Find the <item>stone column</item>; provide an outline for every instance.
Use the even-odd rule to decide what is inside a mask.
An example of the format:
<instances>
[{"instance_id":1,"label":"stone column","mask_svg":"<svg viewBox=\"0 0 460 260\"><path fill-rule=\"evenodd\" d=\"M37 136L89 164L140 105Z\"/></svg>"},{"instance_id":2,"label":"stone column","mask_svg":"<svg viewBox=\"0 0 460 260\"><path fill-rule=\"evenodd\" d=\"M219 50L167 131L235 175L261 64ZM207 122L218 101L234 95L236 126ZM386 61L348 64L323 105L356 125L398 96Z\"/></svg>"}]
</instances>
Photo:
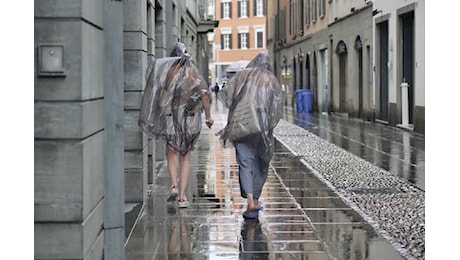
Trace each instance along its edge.
<instances>
[{"instance_id":1,"label":"stone column","mask_svg":"<svg viewBox=\"0 0 460 260\"><path fill-rule=\"evenodd\" d=\"M104 240L104 172L105 158L104 75L105 61L103 19L103 1L36 1L34 7L34 45L35 49L34 102L34 256L37 259L102 259Z\"/></svg>"},{"instance_id":2,"label":"stone column","mask_svg":"<svg viewBox=\"0 0 460 260\"><path fill-rule=\"evenodd\" d=\"M106 63L105 76L105 116L106 120L105 131L105 191L105 199L104 230L105 234L104 241L104 259L109 260L125 260L125 255L124 245L125 241L125 227L124 204L125 199L124 184L124 129L123 125L124 107L124 87L123 64L123 3L120 1L108 0L104 0L104 13L105 59Z\"/></svg>"},{"instance_id":3,"label":"stone column","mask_svg":"<svg viewBox=\"0 0 460 260\"><path fill-rule=\"evenodd\" d=\"M124 98L125 102L124 109L125 143L125 201L128 203L143 203L146 198L148 178L147 177L148 169L147 165L148 149L148 143L146 135L143 134L138 125L138 121L142 92L145 86L145 73L147 66L147 5L146 1L138 0L123 1L124 31Z\"/></svg>"},{"instance_id":4,"label":"stone column","mask_svg":"<svg viewBox=\"0 0 460 260\"><path fill-rule=\"evenodd\" d=\"M168 56L167 51L166 40L167 36L166 29L166 20L165 15L166 17L164 5L160 6L157 4L155 7L155 57L160 58ZM161 142L157 142L155 148L155 159L156 163L164 161L166 157L165 145ZM160 1L163 2L165 1Z\"/></svg>"}]
</instances>

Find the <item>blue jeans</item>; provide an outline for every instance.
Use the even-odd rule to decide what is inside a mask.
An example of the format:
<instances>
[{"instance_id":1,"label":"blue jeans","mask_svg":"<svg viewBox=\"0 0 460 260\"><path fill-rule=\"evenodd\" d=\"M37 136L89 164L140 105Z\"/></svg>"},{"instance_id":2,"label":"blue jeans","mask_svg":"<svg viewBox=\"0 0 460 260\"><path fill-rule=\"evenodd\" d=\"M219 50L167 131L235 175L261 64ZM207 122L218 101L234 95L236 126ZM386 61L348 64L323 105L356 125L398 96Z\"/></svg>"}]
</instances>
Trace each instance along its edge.
<instances>
[{"instance_id":1,"label":"blue jeans","mask_svg":"<svg viewBox=\"0 0 460 260\"><path fill-rule=\"evenodd\" d=\"M263 147L264 147L262 138L259 133L254 135L251 135L239 140L234 144L236 152L236 158L239 168L239 184L242 198L247 198L247 193L252 193L254 199L258 199L260 196L268 175L268 170L269 164L261 158L264 153Z\"/></svg>"}]
</instances>

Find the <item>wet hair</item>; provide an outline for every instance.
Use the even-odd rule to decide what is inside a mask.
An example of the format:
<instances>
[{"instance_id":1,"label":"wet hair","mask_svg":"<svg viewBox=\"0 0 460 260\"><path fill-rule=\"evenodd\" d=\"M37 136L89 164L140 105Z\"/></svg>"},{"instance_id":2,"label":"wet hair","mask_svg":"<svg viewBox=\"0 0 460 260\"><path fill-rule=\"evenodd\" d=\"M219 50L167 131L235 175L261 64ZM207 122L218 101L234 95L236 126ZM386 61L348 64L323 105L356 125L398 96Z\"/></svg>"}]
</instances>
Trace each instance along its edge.
<instances>
[{"instance_id":1,"label":"wet hair","mask_svg":"<svg viewBox=\"0 0 460 260\"><path fill-rule=\"evenodd\" d=\"M178 57L182 56L187 53L187 52L186 48L184 44L180 42L177 42L173 48L170 54L170 57Z\"/></svg>"}]
</instances>

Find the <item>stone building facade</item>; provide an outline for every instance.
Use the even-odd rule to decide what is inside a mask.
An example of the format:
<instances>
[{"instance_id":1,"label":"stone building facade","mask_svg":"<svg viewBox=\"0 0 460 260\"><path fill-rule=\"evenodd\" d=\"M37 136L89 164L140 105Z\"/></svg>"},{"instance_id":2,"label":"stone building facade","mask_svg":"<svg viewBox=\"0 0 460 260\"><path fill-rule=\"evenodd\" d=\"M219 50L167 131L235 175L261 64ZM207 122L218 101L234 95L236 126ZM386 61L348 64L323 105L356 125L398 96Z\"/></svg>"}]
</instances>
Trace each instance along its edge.
<instances>
[{"instance_id":1,"label":"stone building facade","mask_svg":"<svg viewBox=\"0 0 460 260\"><path fill-rule=\"evenodd\" d=\"M128 209L136 208L138 214L146 200L148 188L155 181L156 167L164 161L164 145L148 139L140 130L137 124L141 98L145 84L145 72L149 62L154 58L167 56L174 43L180 41L185 43L189 51L196 59L203 76L207 79L209 46L206 34L216 26L216 22L207 20L202 10L207 1L126 0L58 1L35 1L34 12L34 46L35 50L34 105L34 223L35 259L124 259L124 245L131 226L126 226L125 215L131 213Z\"/></svg>"},{"instance_id":2,"label":"stone building facade","mask_svg":"<svg viewBox=\"0 0 460 260\"><path fill-rule=\"evenodd\" d=\"M425 1L414 0L410 1L390 1L376 0L373 4L373 15L374 61L375 71L374 75L375 89L375 102L376 118L391 125L405 128L424 134L425 130ZM407 87L402 86L402 82L407 83Z\"/></svg>"},{"instance_id":3,"label":"stone building facade","mask_svg":"<svg viewBox=\"0 0 460 260\"><path fill-rule=\"evenodd\" d=\"M227 81L231 76L227 69L231 66L240 63L244 66L255 57L258 53L267 51L266 40L266 4L271 1L262 0L215 0L215 10L216 18L219 22L218 26L214 31L214 58L215 72L213 85L216 81L220 84Z\"/></svg>"},{"instance_id":4,"label":"stone building facade","mask_svg":"<svg viewBox=\"0 0 460 260\"><path fill-rule=\"evenodd\" d=\"M424 134L424 53L424 1L377 1L295 0L282 0L267 3L267 46L275 61L275 67L286 94L286 105L296 107L296 89L310 89L313 93L312 103L314 112L332 113L406 128ZM402 115L405 102L400 87L404 80L409 81L408 106L408 122L402 123Z\"/></svg>"}]
</instances>

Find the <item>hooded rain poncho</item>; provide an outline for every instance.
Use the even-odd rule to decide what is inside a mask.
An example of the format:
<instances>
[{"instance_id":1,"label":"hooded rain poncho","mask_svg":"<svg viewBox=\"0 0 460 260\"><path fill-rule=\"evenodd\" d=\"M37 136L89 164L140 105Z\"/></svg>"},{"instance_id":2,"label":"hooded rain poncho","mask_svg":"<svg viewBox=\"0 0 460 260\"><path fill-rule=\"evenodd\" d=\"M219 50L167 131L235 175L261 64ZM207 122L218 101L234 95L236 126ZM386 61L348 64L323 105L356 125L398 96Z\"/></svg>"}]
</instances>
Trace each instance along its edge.
<instances>
[{"instance_id":1,"label":"hooded rain poncho","mask_svg":"<svg viewBox=\"0 0 460 260\"><path fill-rule=\"evenodd\" d=\"M145 133L151 138L162 139L169 145L183 154L193 149L201 131L202 124L201 117L202 106L201 95L204 93L208 94L208 88L207 84L199 73L198 70L185 50L185 46L181 43L177 43L171 54L172 57L157 59L150 64L146 74L146 87L143 94L138 124Z\"/></svg>"},{"instance_id":2,"label":"hooded rain poncho","mask_svg":"<svg viewBox=\"0 0 460 260\"><path fill-rule=\"evenodd\" d=\"M278 80L273 74L269 56L265 53L260 53L242 70L237 72L228 82L226 86L218 94L218 98L225 106L229 108L227 124L218 134L225 144L227 140L234 143L239 141L248 136L259 133L262 137L264 145L261 149L265 149L265 159L269 162L273 153L273 129L275 128L282 116L283 98L283 94L281 86Z\"/></svg>"}]
</instances>

